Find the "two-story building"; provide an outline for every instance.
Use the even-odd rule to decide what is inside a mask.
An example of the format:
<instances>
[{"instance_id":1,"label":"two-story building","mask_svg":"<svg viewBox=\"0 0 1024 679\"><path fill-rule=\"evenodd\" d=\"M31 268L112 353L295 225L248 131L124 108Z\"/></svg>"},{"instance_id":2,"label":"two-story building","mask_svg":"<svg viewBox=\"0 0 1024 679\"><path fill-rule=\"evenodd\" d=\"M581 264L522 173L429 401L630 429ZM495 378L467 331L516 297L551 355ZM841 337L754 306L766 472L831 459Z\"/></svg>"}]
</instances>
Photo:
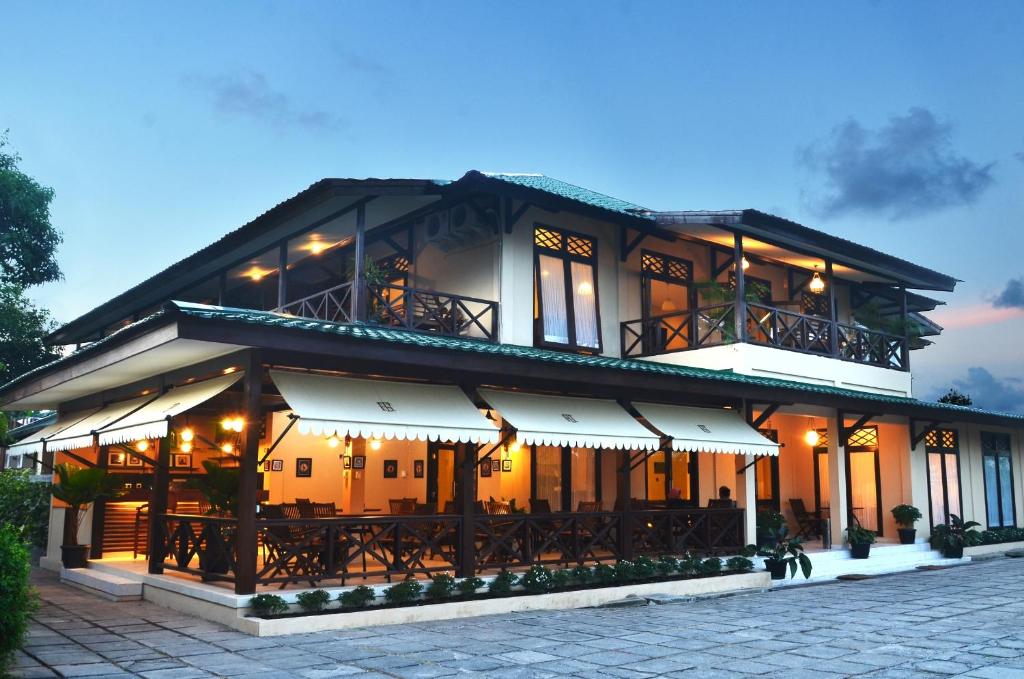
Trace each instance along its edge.
<instances>
[{"instance_id":1,"label":"two-story building","mask_svg":"<svg viewBox=\"0 0 1024 679\"><path fill-rule=\"evenodd\" d=\"M853 520L894 541L893 505L919 506L929 527L957 514L991 527L1021 525L1021 434L1024 417L917 400L912 392L911 356L942 330L922 315L939 305L929 292L954 290L955 278L757 210L658 212L541 175L470 172L455 181L400 179L324 179L233 232L57 330L49 339L74 351L0 388L0 407L9 410L54 409L56 420L27 434L8 450L8 465L100 465L122 480L124 495L95 505L80 534L94 561L135 559L152 574L224 584L242 595L271 584L348 583L406 574L451 571L464 575L538 563L569 564L686 551L733 553L754 538L757 509L782 510L792 527L817 540L821 518L837 550ZM238 488L228 512L198 491L209 463L238 470ZM64 510L55 502L46 565L59 565Z\"/></svg>"}]
</instances>

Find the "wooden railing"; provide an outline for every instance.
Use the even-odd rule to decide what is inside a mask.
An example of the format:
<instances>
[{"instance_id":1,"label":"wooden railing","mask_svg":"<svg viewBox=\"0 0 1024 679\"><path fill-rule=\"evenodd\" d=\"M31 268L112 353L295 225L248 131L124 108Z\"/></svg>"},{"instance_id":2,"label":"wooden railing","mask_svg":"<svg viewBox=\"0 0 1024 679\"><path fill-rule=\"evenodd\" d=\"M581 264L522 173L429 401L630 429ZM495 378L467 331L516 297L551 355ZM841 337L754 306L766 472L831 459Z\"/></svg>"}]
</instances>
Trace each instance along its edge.
<instances>
[{"instance_id":1,"label":"wooden railing","mask_svg":"<svg viewBox=\"0 0 1024 679\"><path fill-rule=\"evenodd\" d=\"M906 337L835 322L827 318L804 314L763 304L747 302L744 341L752 343L898 370L906 370L908 345ZM730 343L737 340L734 321L735 305L731 303L709 306L621 323L622 355L628 357L645 357Z\"/></svg>"},{"instance_id":2,"label":"wooden railing","mask_svg":"<svg viewBox=\"0 0 1024 679\"><path fill-rule=\"evenodd\" d=\"M157 542L159 548L154 555L157 561L162 561L164 568L200 576L204 581L213 580L233 582L235 569L237 520L232 518L176 514L159 515L158 527L160 538Z\"/></svg>"},{"instance_id":3,"label":"wooden railing","mask_svg":"<svg viewBox=\"0 0 1024 679\"><path fill-rule=\"evenodd\" d=\"M274 310L279 313L319 320L344 323L351 321L352 303L352 282L347 282L289 303Z\"/></svg>"}]
</instances>

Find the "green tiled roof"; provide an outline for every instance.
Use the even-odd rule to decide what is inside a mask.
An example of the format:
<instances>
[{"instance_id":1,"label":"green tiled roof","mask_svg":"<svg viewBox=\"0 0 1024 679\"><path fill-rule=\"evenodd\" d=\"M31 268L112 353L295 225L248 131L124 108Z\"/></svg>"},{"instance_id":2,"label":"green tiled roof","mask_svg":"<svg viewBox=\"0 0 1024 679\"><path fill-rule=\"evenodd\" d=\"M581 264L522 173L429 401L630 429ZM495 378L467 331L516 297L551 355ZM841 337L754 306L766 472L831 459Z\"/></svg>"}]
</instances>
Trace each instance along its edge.
<instances>
[{"instance_id":1,"label":"green tiled roof","mask_svg":"<svg viewBox=\"0 0 1024 679\"><path fill-rule=\"evenodd\" d=\"M484 176L501 181L549 193L553 195L586 204L595 207L610 211L654 220L653 216L644 214L648 209L638 205L540 174L525 173L521 174L511 173L499 173L481 172Z\"/></svg>"}]
</instances>

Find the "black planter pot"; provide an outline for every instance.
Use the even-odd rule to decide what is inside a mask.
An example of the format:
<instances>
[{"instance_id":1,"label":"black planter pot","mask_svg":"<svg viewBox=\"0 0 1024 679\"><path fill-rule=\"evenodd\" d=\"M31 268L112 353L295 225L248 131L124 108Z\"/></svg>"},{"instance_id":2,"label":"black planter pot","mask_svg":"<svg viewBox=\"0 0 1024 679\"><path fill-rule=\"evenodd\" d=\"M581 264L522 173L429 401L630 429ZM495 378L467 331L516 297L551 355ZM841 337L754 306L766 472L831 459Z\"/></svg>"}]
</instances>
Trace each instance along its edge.
<instances>
[{"instance_id":1,"label":"black planter pot","mask_svg":"<svg viewBox=\"0 0 1024 679\"><path fill-rule=\"evenodd\" d=\"M89 545L62 545L61 548L63 566L68 569L77 568L87 568Z\"/></svg>"},{"instance_id":2,"label":"black planter pot","mask_svg":"<svg viewBox=\"0 0 1024 679\"><path fill-rule=\"evenodd\" d=\"M898 532L900 540L900 544L914 544L916 536L916 529L912 528L899 528Z\"/></svg>"},{"instance_id":3,"label":"black planter pot","mask_svg":"<svg viewBox=\"0 0 1024 679\"><path fill-rule=\"evenodd\" d=\"M773 580L785 580L788 568L788 564L784 561L765 560L765 564L766 570L770 571L770 578Z\"/></svg>"},{"instance_id":4,"label":"black planter pot","mask_svg":"<svg viewBox=\"0 0 1024 679\"><path fill-rule=\"evenodd\" d=\"M954 546L944 545L942 551L945 558L956 558L958 559L963 557L964 549L963 545Z\"/></svg>"},{"instance_id":5,"label":"black planter pot","mask_svg":"<svg viewBox=\"0 0 1024 679\"><path fill-rule=\"evenodd\" d=\"M869 558L871 543L859 543L855 544L851 544L850 547L851 557L857 559L865 559Z\"/></svg>"}]
</instances>

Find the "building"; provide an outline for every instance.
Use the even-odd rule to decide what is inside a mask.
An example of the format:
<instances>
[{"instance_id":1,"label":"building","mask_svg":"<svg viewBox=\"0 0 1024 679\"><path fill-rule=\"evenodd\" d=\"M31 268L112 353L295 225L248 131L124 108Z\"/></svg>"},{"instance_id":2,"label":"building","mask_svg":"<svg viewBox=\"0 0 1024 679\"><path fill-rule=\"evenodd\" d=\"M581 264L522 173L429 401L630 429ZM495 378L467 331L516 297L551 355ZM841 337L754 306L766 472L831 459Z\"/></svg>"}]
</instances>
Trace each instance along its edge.
<instances>
[{"instance_id":1,"label":"building","mask_svg":"<svg viewBox=\"0 0 1024 679\"><path fill-rule=\"evenodd\" d=\"M77 348L65 357L0 387L0 407L7 410L54 409L58 418L9 448L8 465L67 463L103 466L123 481L123 496L94 506L79 535L95 560L131 558L168 578L200 580L245 594L269 585L345 584L441 570L464 575L536 563L563 564L686 551L731 553L754 539L757 509L778 509L813 538L821 515L836 549L854 519L892 542L897 534L889 509L904 502L921 508L930 526L957 514L991 527L1020 525L1022 416L922 401L913 396L911 356L942 330L923 315L940 304L927 293L954 290L954 277L759 211L658 212L540 175L470 172L455 181L400 179L323 179L256 219L52 333L50 342ZM205 462L238 470L238 490L227 516L192 486L209 476ZM64 511L55 503L46 565L58 566Z\"/></svg>"}]
</instances>

